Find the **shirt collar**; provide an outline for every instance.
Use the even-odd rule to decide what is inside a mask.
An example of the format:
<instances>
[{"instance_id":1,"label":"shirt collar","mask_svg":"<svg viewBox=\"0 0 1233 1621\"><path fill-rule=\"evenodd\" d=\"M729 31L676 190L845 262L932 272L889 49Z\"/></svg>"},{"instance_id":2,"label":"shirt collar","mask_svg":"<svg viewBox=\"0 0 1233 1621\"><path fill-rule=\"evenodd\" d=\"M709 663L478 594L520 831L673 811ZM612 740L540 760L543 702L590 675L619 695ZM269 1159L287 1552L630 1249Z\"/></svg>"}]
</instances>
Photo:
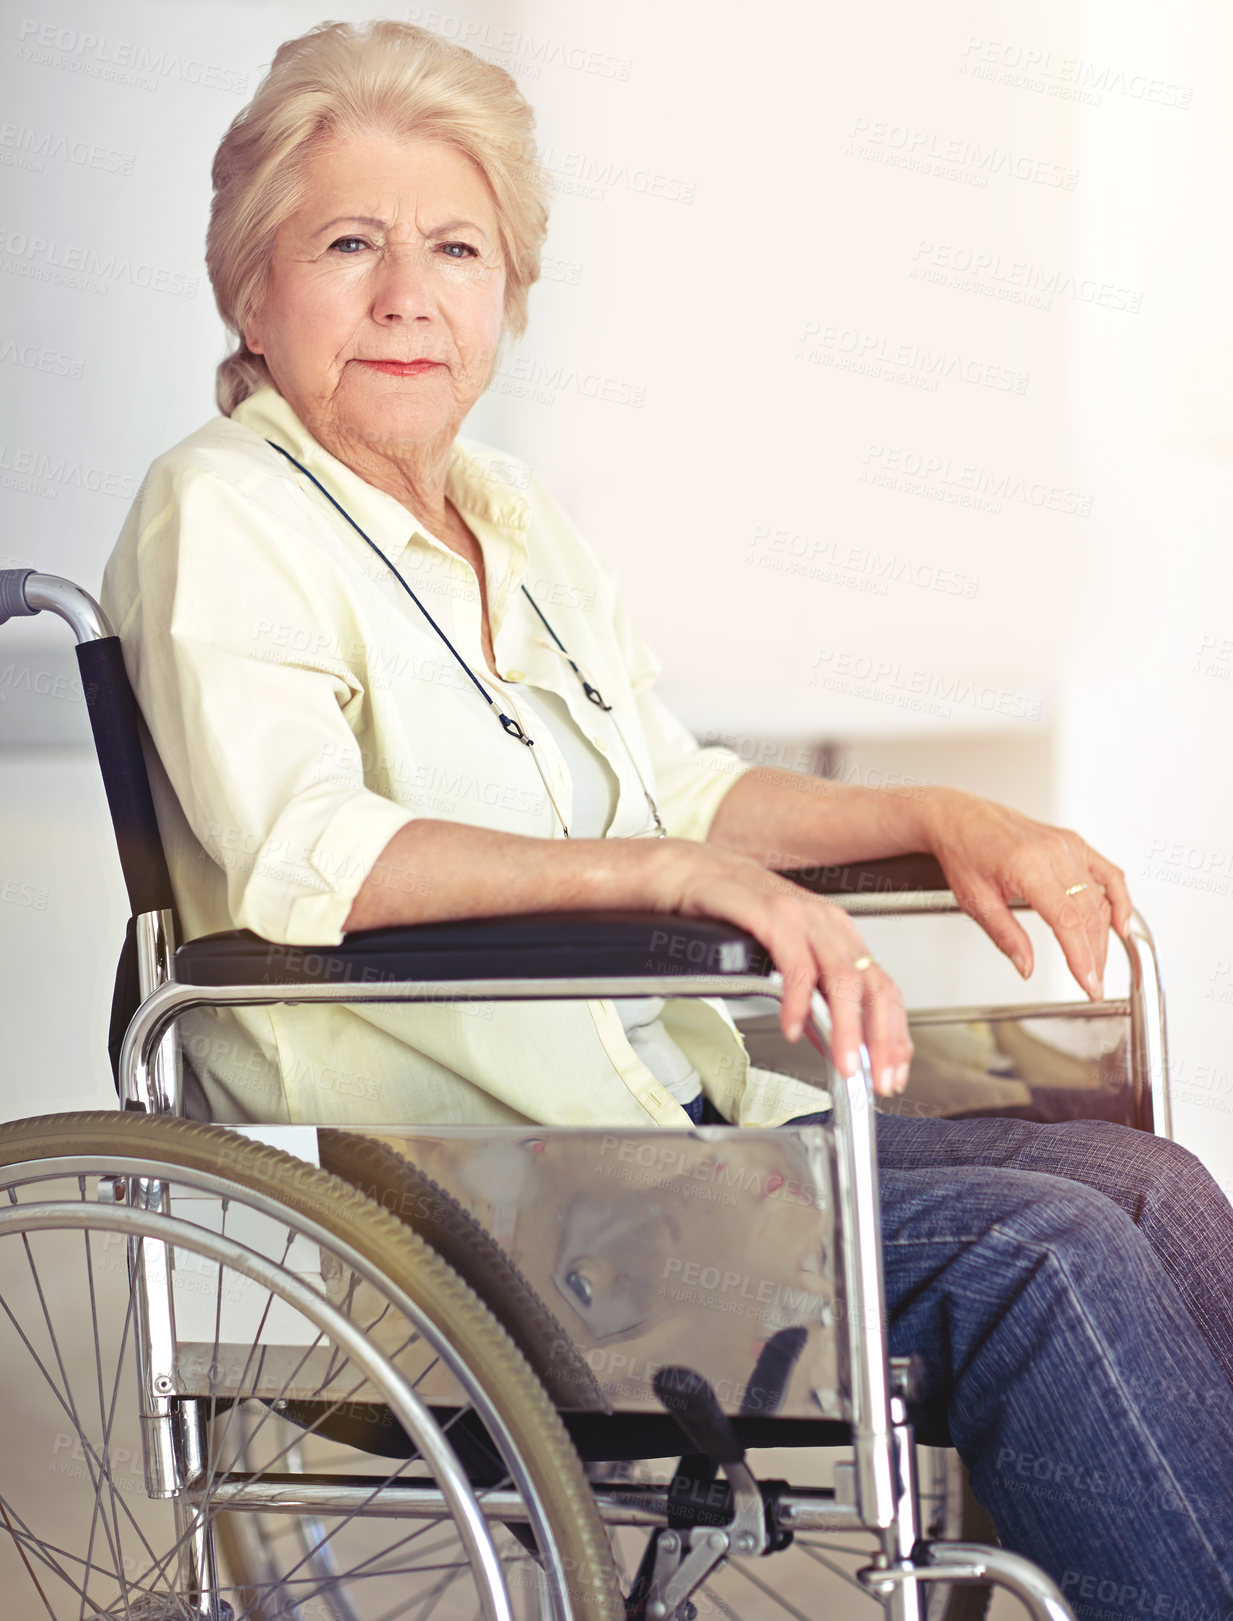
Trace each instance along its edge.
<instances>
[{"instance_id":1,"label":"shirt collar","mask_svg":"<svg viewBox=\"0 0 1233 1621\"><path fill-rule=\"evenodd\" d=\"M392 561L413 540L433 548L442 546L398 499L373 485L323 447L310 433L287 401L272 384L264 384L233 410L231 419L283 447L299 460ZM453 444L446 480L446 495L463 516L477 521L476 532L485 552L485 565L491 572L490 545L501 534L525 557L526 533L530 523L529 488L531 475L528 466L515 457L460 437Z\"/></svg>"}]
</instances>

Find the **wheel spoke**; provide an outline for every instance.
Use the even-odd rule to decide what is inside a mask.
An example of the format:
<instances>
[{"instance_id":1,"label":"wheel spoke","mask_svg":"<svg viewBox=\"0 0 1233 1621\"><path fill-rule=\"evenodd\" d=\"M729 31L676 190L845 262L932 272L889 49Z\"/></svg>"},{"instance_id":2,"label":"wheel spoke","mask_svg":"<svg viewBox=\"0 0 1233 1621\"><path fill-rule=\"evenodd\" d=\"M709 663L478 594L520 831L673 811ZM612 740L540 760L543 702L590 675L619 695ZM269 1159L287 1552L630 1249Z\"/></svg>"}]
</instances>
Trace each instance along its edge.
<instances>
[{"instance_id":1,"label":"wheel spoke","mask_svg":"<svg viewBox=\"0 0 1233 1621\"><path fill-rule=\"evenodd\" d=\"M105 1455L109 1450L131 1313L132 1292L130 1288L110 1403L106 1403L103 1379L103 1358L99 1332L98 1309L93 1263L92 1232L84 1231L83 1236L89 1291L91 1326L94 1349L100 1424L102 1431L102 1449ZM113 1562L112 1574L118 1584L122 1577L122 1541L113 1490L111 1494L111 1521L103 1514L104 1532L109 1544ZM91 1522L87 1552L87 1564L92 1552L101 1499L98 1493ZM86 1600L84 1592L78 1621L84 1621ZM79 1196L85 1200L84 1179L79 1179Z\"/></svg>"},{"instance_id":2,"label":"wheel spoke","mask_svg":"<svg viewBox=\"0 0 1233 1621\"><path fill-rule=\"evenodd\" d=\"M383 1488L403 1476L408 1468L422 1459L416 1453L400 1463L398 1468L377 1484L363 1501L340 1519L339 1523L321 1538L292 1569L291 1575L308 1560L320 1552L327 1551L327 1546L360 1515L365 1507L371 1504ZM449 1431L472 1409L468 1405L458 1410L441 1428L441 1433L448 1437ZM424 1526L406 1536L395 1546L400 1547L426 1533L434 1522L427 1522ZM329 1414L318 1416L313 1425L301 1432L305 1436L312 1434ZM302 1437L298 1436L276 1455L281 1460ZM350 1400L349 1396L340 1399L330 1411L334 1410L345 1401Z\"/></svg>"},{"instance_id":3,"label":"wheel spoke","mask_svg":"<svg viewBox=\"0 0 1233 1621\"><path fill-rule=\"evenodd\" d=\"M462 1567L458 1567L445 1573L425 1597L422 1603L418 1606L413 1615L409 1617L409 1621L422 1621L429 1613L429 1606L435 1608L437 1600L458 1578Z\"/></svg>"},{"instance_id":4,"label":"wheel spoke","mask_svg":"<svg viewBox=\"0 0 1233 1621\"><path fill-rule=\"evenodd\" d=\"M235 1621L398 1621L460 1621L506 1585L514 1617L558 1616L557 1599L586 1577L589 1592L612 1591L618 1575L607 1561L607 1538L576 1456L525 1361L444 1263L378 1204L268 1147L183 1121L98 1115L0 1125L0 1206L17 1238L0 1297L0 1357L25 1380L21 1394L56 1457L44 1489L35 1475L32 1495L0 1495L0 1537L32 1621L163 1621L197 1615L199 1590L225 1595ZM346 1508L294 1517L220 1499L224 1480L268 1487L303 1470L327 1482L336 1470L347 1475ZM485 1574L472 1532L440 1493L449 1483L431 1461L442 1443L471 1464L490 1550ZM193 1471L192 1499L141 1495L142 1449L171 1443ZM400 1403L409 1388L428 1406L433 1447L395 1446L367 1421L392 1409L417 1436L421 1425ZM520 1481L541 1549L503 1529L483 1499ZM427 1519L372 1514L381 1491L419 1484L437 1491ZM132 1409L147 1293L157 1376L154 1411ZM112 1213L95 1198L95 1178L120 1178L137 1193L144 1180L177 1197L121 1201ZM431 1406L444 1370L460 1389L444 1415ZM163 1287L184 1340L178 1347L162 1338ZM228 1523L243 1536L223 1537L217 1583L211 1540ZM300 1242L317 1245L321 1260L298 1272ZM93 1232L114 1234L124 1246L118 1263ZM231 1307L233 1281L241 1290L239 1317ZM352 1403L361 1423L339 1423ZM331 1435L357 1438L351 1452ZM181 1284L207 1297L192 1303Z\"/></svg>"},{"instance_id":5,"label":"wheel spoke","mask_svg":"<svg viewBox=\"0 0 1233 1621\"><path fill-rule=\"evenodd\" d=\"M0 1296L0 1304L61 1408L76 1431L77 1440L81 1444L86 1465L95 1494L101 1489L100 1480L106 1477L113 1507L121 1510L144 1547L152 1562L157 1565L157 1559L131 1510L118 1492L110 1471L103 1463L76 1416L75 1404L71 1405L50 1374L28 1337L17 1322L6 1300ZM30 1252L28 1237L22 1234L22 1240L41 1297L42 1292ZM95 1476L94 1467L97 1463L100 1473ZM130 1309L132 1291L130 1286Z\"/></svg>"},{"instance_id":6,"label":"wheel spoke","mask_svg":"<svg viewBox=\"0 0 1233 1621\"><path fill-rule=\"evenodd\" d=\"M400 1463L398 1468L376 1483L365 1499L346 1515L312 1547L308 1549L283 1578L285 1584L311 1559L329 1557L329 1544L372 1502L382 1489L402 1477L408 1468L421 1460L417 1453ZM367 1381L362 1376L360 1381L317 1415L312 1424L296 1430L289 1440L251 1474L255 1482L270 1473L276 1464L285 1461L336 1412L354 1400ZM263 1411L253 1431L245 1437L244 1450L248 1451L257 1434L275 1419L275 1413L268 1404L269 1398L249 1398L261 1400ZM212 1463L211 1473L193 1525L208 1511L207 1492L211 1490L217 1473L217 1463ZM444 1435L471 1410L469 1406L458 1410L441 1428ZM432 1527L433 1522L427 1522L424 1526L409 1534L394 1547L401 1547L423 1535ZM282 1387L290 1387L311 1351L311 1346ZM177 1541L168 1559L182 1547L192 1530L191 1526ZM239 1400L227 1414L227 1425L239 1410ZM217 1357L218 1343L217 1338L213 1349ZM362 1566L353 1568L352 1574L362 1570Z\"/></svg>"},{"instance_id":7,"label":"wheel spoke","mask_svg":"<svg viewBox=\"0 0 1233 1621\"><path fill-rule=\"evenodd\" d=\"M88 1567L82 1556L34 1534L12 1507L0 1500L0 1509L25 1563L25 1550L28 1546L31 1553L75 1593L84 1594L86 1589L70 1574L69 1566L81 1566L87 1582L92 1569L103 1570L105 1567ZM86 1601L94 1615L102 1614L96 1602L87 1596ZM14 1530L9 1514L17 1518L21 1531ZM142 1592L153 1595L155 1590L142 1587Z\"/></svg>"},{"instance_id":8,"label":"wheel spoke","mask_svg":"<svg viewBox=\"0 0 1233 1621\"><path fill-rule=\"evenodd\" d=\"M411 1564L385 1563L400 1548L428 1530L440 1528L433 1523L368 1559L325 1577L309 1574L296 1576L289 1572L261 1584L247 1583L243 1584L267 1597L279 1597L284 1594L297 1605L304 1605L315 1599L324 1598L337 1608L340 1595L345 1594L347 1584L357 1577L367 1580L420 1577L441 1572L459 1573L469 1567L466 1560L441 1561L434 1556L452 1544L457 1547L457 1538L454 1534L420 1549L423 1559ZM234 1619L240 1621L260 1610L259 1596L254 1606ZM411 1600L403 1599L389 1615L396 1616L404 1612L404 1606ZM346 1615L352 1614L347 1604Z\"/></svg>"},{"instance_id":9,"label":"wheel spoke","mask_svg":"<svg viewBox=\"0 0 1233 1621\"><path fill-rule=\"evenodd\" d=\"M815 1538L804 1536L798 1533L794 1539L793 1546L803 1551L810 1550L824 1550L833 1555L845 1555L866 1560L871 1557L871 1550L868 1546L862 1547L854 1547L832 1542L828 1539L819 1540Z\"/></svg>"},{"instance_id":10,"label":"wheel spoke","mask_svg":"<svg viewBox=\"0 0 1233 1621\"><path fill-rule=\"evenodd\" d=\"M707 1602L716 1606L731 1621L741 1621L739 1614L730 1604L717 1593L709 1590L706 1594Z\"/></svg>"},{"instance_id":11,"label":"wheel spoke","mask_svg":"<svg viewBox=\"0 0 1233 1621\"><path fill-rule=\"evenodd\" d=\"M274 1295L268 1292L254 1338L238 1380L238 1393L225 1418L218 1453L212 1448L202 1497L207 1501L215 1483L216 1473L216 1457L221 1455L221 1443L226 1441L248 1377L274 1302ZM221 1280L223 1269L219 1264L220 1284L216 1295L212 1366L218 1364L221 1348L221 1316L223 1297ZM320 1342L321 1336L319 1331L288 1378L293 1379ZM281 1259L284 1265L294 1240L294 1231L288 1226ZM254 1391L260 1382L260 1372L263 1367L267 1348L263 1346L257 1359L257 1373L253 1381ZM231 1200L222 1200L222 1230L225 1236ZM216 1394L212 1388L210 1400L217 1400ZM283 1390L287 1388L288 1381L284 1381ZM215 1383L211 1373L211 1386Z\"/></svg>"},{"instance_id":12,"label":"wheel spoke","mask_svg":"<svg viewBox=\"0 0 1233 1621\"><path fill-rule=\"evenodd\" d=\"M815 1618L808 1616L771 1587L767 1582L753 1573L744 1562L731 1562L728 1567L749 1582L765 1596L773 1601L787 1614L793 1617L795 1621L815 1621ZM865 1589L859 1589L863 1594Z\"/></svg>"},{"instance_id":13,"label":"wheel spoke","mask_svg":"<svg viewBox=\"0 0 1233 1621\"><path fill-rule=\"evenodd\" d=\"M361 1506L371 1504L385 1486L398 1479L413 1460L406 1460L399 1468L377 1485L360 1506L341 1518L339 1524L334 1527L313 1547L307 1550L286 1575L285 1579L289 1579L308 1562L320 1554L329 1552L328 1545L359 1515ZM385 1552L401 1548L423 1536L434 1527L435 1521L426 1521L424 1525L407 1534ZM352 1566L349 1574L359 1574L375 1559L382 1556L374 1555L357 1566Z\"/></svg>"},{"instance_id":14,"label":"wheel spoke","mask_svg":"<svg viewBox=\"0 0 1233 1621\"><path fill-rule=\"evenodd\" d=\"M867 1591L850 1573L846 1572L832 1560L827 1558L813 1546L801 1543L801 1551L812 1560L840 1578L846 1583L867 1596ZM857 1551L859 1556L867 1560L870 1556L868 1549Z\"/></svg>"},{"instance_id":15,"label":"wheel spoke","mask_svg":"<svg viewBox=\"0 0 1233 1621\"><path fill-rule=\"evenodd\" d=\"M11 1523L7 1506L0 1497L0 1512L24 1566L39 1597L51 1620L55 1621L55 1617L45 1593L35 1573L25 1549L24 1538L19 1538Z\"/></svg>"}]
</instances>

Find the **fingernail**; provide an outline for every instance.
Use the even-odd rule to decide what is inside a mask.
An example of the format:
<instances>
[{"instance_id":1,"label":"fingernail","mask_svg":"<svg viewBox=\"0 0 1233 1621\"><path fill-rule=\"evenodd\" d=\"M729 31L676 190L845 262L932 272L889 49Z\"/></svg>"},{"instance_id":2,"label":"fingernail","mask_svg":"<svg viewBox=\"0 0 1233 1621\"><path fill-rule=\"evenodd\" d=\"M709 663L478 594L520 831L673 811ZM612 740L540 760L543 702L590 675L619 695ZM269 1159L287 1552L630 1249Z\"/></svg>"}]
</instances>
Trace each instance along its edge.
<instances>
[{"instance_id":1,"label":"fingernail","mask_svg":"<svg viewBox=\"0 0 1233 1621\"><path fill-rule=\"evenodd\" d=\"M788 1041L795 1042L800 1038L803 1028L803 1020L797 1019L793 1019L788 1024L786 1033Z\"/></svg>"},{"instance_id":2,"label":"fingernail","mask_svg":"<svg viewBox=\"0 0 1233 1621\"><path fill-rule=\"evenodd\" d=\"M901 1091L906 1088L909 1076L910 1066L906 1063L899 1066L895 1071L894 1082L896 1090Z\"/></svg>"},{"instance_id":3,"label":"fingernail","mask_svg":"<svg viewBox=\"0 0 1233 1621\"><path fill-rule=\"evenodd\" d=\"M1102 981L1094 970L1088 975L1087 982L1088 989L1095 998L1100 999L1103 997L1103 990Z\"/></svg>"},{"instance_id":4,"label":"fingernail","mask_svg":"<svg viewBox=\"0 0 1233 1621\"><path fill-rule=\"evenodd\" d=\"M1025 980L1028 976L1028 966L1026 958L1020 954L1013 958L1014 965L1020 974Z\"/></svg>"},{"instance_id":5,"label":"fingernail","mask_svg":"<svg viewBox=\"0 0 1233 1621\"><path fill-rule=\"evenodd\" d=\"M888 1066L881 1072L880 1083L880 1090L883 1095L889 1095L894 1091L897 1073L893 1068Z\"/></svg>"}]
</instances>

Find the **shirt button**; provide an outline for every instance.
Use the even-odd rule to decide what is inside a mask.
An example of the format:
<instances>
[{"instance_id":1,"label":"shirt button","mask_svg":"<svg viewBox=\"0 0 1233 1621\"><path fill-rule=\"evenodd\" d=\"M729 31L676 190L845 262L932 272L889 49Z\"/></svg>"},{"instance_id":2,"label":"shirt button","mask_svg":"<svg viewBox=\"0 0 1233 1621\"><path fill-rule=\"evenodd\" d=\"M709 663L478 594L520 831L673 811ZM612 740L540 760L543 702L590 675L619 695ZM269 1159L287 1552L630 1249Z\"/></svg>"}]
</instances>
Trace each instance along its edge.
<instances>
[{"instance_id":1,"label":"shirt button","mask_svg":"<svg viewBox=\"0 0 1233 1621\"><path fill-rule=\"evenodd\" d=\"M514 669L506 672L504 679L508 682L516 683L525 680L525 674L520 670Z\"/></svg>"},{"instance_id":2,"label":"shirt button","mask_svg":"<svg viewBox=\"0 0 1233 1621\"><path fill-rule=\"evenodd\" d=\"M592 741L596 748L603 752L607 752L606 747L599 737L595 736Z\"/></svg>"}]
</instances>

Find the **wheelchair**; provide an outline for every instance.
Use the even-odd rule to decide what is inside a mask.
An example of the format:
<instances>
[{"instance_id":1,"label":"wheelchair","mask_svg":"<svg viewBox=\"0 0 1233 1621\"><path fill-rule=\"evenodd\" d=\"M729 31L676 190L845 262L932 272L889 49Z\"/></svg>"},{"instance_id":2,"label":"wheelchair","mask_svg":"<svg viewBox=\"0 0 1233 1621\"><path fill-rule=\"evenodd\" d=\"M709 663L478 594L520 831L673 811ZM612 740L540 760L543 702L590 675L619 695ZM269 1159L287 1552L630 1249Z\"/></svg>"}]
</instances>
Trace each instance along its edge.
<instances>
[{"instance_id":1,"label":"wheelchair","mask_svg":"<svg viewBox=\"0 0 1233 1621\"><path fill-rule=\"evenodd\" d=\"M1072 1617L1060 1590L1031 1562L996 1546L910 1360L887 1355L870 1074L840 1077L829 1060L827 1006L816 992L799 1051L778 1033L779 978L755 939L724 923L632 913L532 915L368 931L321 949L288 948L239 931L181 942L120 643L87 593L55 575L0 571L0 620L48 610L71 627L132 912L112 1010L119 1111L18 1120L0 1128L0 1301L11 1405L0 1495L0 1553L9 1615L111 1621L464 1621L653 1621L814 1615L808 1588L820 1567L839 1572L895 1621L976 1621L997 1585L1015 1593L1037 1621ZM815 1083L826 1123L773 1130L665 1129L223 1127L187 1119L175 1021L189 1009L326 1002L551 1000L652 995L730 1000L753 1062ZM944 1113L1096 1114L1170 1134L1163 998L1151 935L1137 915L1129 941L1130 995L1103 1003L930 1010L912 1016L914 1041L945 1070L962 1050L966 1091L943 1098L916 1077L894 1106ZM934 862L914 857L788 875L866 917L959 910ZM768 1454L810 1483L767 1478L756 1460Z\"/></svg>"}]
</instances>

